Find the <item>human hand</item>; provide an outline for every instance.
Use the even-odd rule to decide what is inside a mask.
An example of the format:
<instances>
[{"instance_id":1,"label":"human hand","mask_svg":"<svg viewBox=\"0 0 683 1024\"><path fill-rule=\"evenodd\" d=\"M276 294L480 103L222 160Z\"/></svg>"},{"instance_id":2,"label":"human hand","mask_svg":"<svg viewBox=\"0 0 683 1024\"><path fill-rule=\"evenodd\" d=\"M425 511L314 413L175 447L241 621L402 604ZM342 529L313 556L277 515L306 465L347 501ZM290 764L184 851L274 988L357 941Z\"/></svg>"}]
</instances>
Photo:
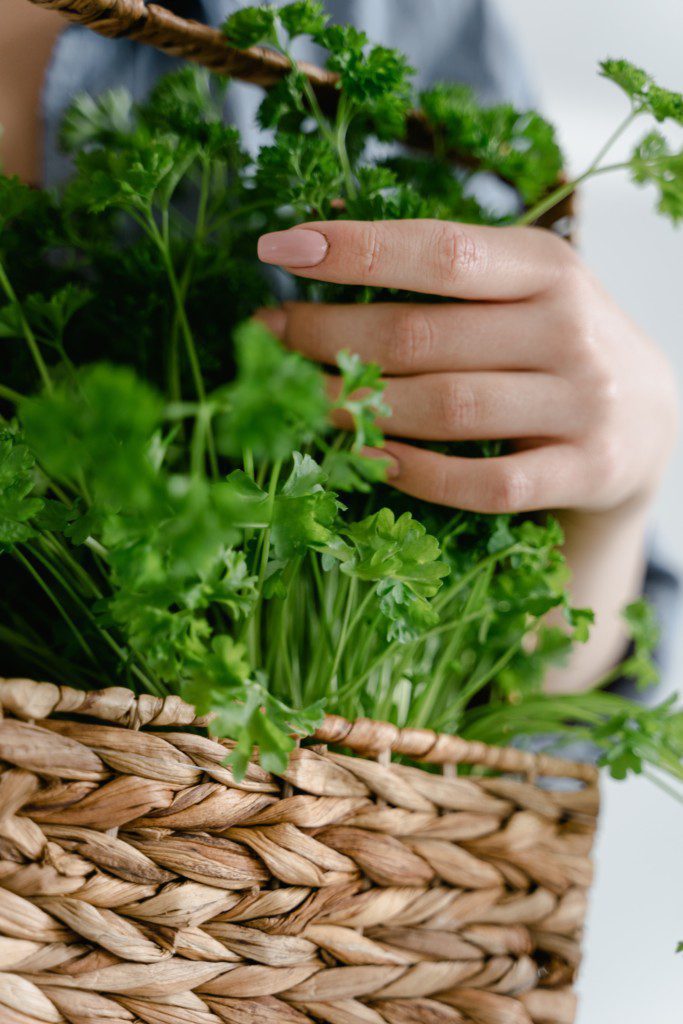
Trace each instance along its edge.
<instances>
[{"instance_id":1,"label":"human hand","mask_svg":"<svg viewBox=\"0 0 683 1024\"><path fill-rule=\"evenodd\" d=\"M258 256L303 277L332 282L404 289L468 302L331 305L294 302L264 316L285 343L320 363L333 365L338 351L346 348L381 366L387 377L385 398L393 414L380 424L390 439L379 455L389 458L388 480L395 487L417 497L448 506L489 513L568 508L594 513L642 503L654 490L673 444L678 406L672 373L662 353L609 297L566 242L541 229L511 227L495 228L428 220L388 222L324 221L262 236ZM511 441L512 453L484 460L445 455L400 442L396 438L444 441L502 438Z\"/></svg>"}]
</instances>

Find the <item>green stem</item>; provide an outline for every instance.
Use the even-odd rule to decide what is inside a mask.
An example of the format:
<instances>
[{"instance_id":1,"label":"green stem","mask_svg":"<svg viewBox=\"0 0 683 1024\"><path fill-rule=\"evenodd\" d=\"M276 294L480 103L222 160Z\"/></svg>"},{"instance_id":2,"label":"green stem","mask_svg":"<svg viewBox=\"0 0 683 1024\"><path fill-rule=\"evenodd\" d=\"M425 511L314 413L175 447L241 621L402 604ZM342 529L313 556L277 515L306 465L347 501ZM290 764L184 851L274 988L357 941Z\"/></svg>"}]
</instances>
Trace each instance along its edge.
<instances>
[{"instance_id":1,"label":"green stem","mask_svg":"<svg viewBox=\"0 0 683 1024\"><path fill-rule=\"evenodd\" d=\"M8 299L17 309L24 336L45 388L48 392L52 391L53 387L47 366L43 358L36 338L24 313L23 308L14 290L3 265L0 260L0 283Z\"/></svg>"},{"instance_id":2,"label":"green stem","mask_svg":"<svg viewBox=\"0 0 683 1024\"><path fill-rule=\"evenodd\" d=\"M347 132L352 118L348 106L347 98L343 93L340 98L337 114L337 120L335 138L335 145L339 158L346 186L348 197L354 200L357 196L357 191L346 143Z\"/></svg>"},{"instance_id":3,"label":"green stem","mask_svg":"<svg viewBox=\"0 0 683 1024\"><path fill-rule=\"evenodd\" d=\"M310 551L310 562L314 583L317 591L319 608L320 622L325 642L330 652L333 652L334 647L330 625L325 602L327 591L322 577L318 560L318 556L316 552Z\"/></svg>"},{"instance_id":4,"label":"green stem","mask_svg":"<svg viewBox=\"0 0 683 1024\"><path fill-rule=\"evenodd\" d=\"M376 597L375 591L373 587L370 587L360 603L349 624L348 631L352 635L356 628L360 623L363 616L368 606Z\"/></svg>"},{"instance_id":5,"label":"green stem","mask_svg":"<svg viewBox=\"0 0 683 1024\"><path fill-rule=\"evenodd\" d=\"M357 198L357 190L346 144L346 138L352 115L348 108L347 97L341 94L337 110L337 117L334 130L323 113L314 90L309 80L305 78L303 82L303 89L314 117L322 134L337 153L342 170L348 196L352 199Z\"/></svg>"},{"instance_id":6,"label":"green stem","mask_svg":"<svg viewBox=\"0 0 683 1024\"><path fill-rule=\"evenodd\" d=\"M589 168L589 172L596 170L604 158L621 136L642 112L641 110L632 110L623 121L618 124L616 128L596 155L593 160Z\"/></svg>"},{"instance_id":7,"label":"green stem","mask_svg":"<svg viewBox=\"0 0 683 1024\"><path fill-rule=\"evenodd\" d=\"M0 397L15 404L15 405L24 400L25 396L11 388L0 383Z\"/></svg>"},{"instance_id":8,"label":"green stem","mask_svg":"<svg viewBox=\"0 0 683 1024\"><path fill-rule=\"evenodd\" d=\"M656 774L646 769L644 769L642 773L644 777L670 797L683 805L683 794L668 784Z\"/></svg>"},{"instance_id":9,"label":"green stem","mask_svg":"<svg viewBox=\"0 0 683 1024\"><path fill-rule=\"evenodd\" d=\"M623 168L629 165L622 163L600 167L602 161L609 151L639 114L639 110L633 110L617 127L598 152L590 164L583 173L571 181L557 188L521 216L517 221L517 225L529 225L534 223L541 217L574 191L582 183L595 175Z\"/></svg>"},{"instance_id":10,"label":"green stem","mask_svg":"<svg viewBox=\"0 0 683 1024\"><path fill-rule=\"evenodd\" d=\"M133 664L129 664L126 652L114 639L108 631L103 628L87 605L75 591L63 574L52 562L38 551L31 549L31 553L61 586L79 610L88 620L98 633L105 644L111 649L123 666L128 667L147 690L161 696L168 694L164 686L153 681L149 673ZM96 597L100 596L94 584L92 584ZM65 552L61 551L59 556L63 557Z\"/></svg>"},{"instance_id":11,"label":"green stem","mask_svg":"<svg viewBox=\"0 0 683 1024\"><path fill-rule=\"evenodd\" d=\"M0 641L8 648L17 650L47 677L57 682L60 677L71 685L79 682L84 688L96 686L101 684L101 677L100 673L91 668L86 670L81 663L77 665L64 657L57 655L53 649L44 644L32 640L23 633L0 624Z\"/></svg>"},{"instance_id":12,"label":"green stem","mask_svg":"<svg viewBox=\"0 0 683 1024\"><path fill-rule=\"evenodd\" d=\"M455 705L449 708L431 725L436 730L442 729L463 711L473 698L490 682L494 679L518 652L522 645L522 640L519 640L504 652L489 669L479 676L475 675L457 696Z\"/></svg>"},{"instance_id":13,"label":"green stem","mask_svg":"<svg viewBox=\"0 0 683 1024\"><path fill-rule=\"evenodd\" d=\"M39 534L39 539L46 552L62 561L66 567L70 568L75 585L80 585L84 590L89 592L89 596L95 600L100 600L103 594L92 578L79 562L75 559L65 544L58 539L56 535L47 533Z\"/></svg>"},{"instance_id":14,"label":"green stem","mask_svg":"<svg viewBox=\"0 0 683 1024\"><path fill-rule=\"evenodd\" d=\"M258 595L251 621L251 628L250 632L252 663L257 667L261 665L261 621L263 601L263 589L269 560L271 531L270 527L266 527L261 536L261 541L257 589ZM277 486L282 465L281 460L273 464L268 492L268 521L272 522Z\"/></svg>"},{"instance_id":15,"label":"green stem","mask_svg":"<svg viewBox=\"0 0 683 1024\"><path fill-rule=\"evenodd\" d=\"M91 648L52 589L43 579L31 563L20 550L15 548L13 555L23 566L52 603L74 637L80 648L94 664L97 660Z\"/></svg>"},{"instance_id":16,"label":"green stem","mask_svg":"<svg viewBox=\"0 0 683 1024\"><path fill-rule=\"evenodd\" d=\"M194 336L187 315L183 293L175 269L167 240L159 229L151 212L145 223L145 229L157 246L162 258L173 297L193 380L194 388L200 404L206 405L206 394ZM210 464L213 475L218 477L218 464L212 430L209 425L206 439Z\"/></svg>"},{"instance_id":17,"label":"green stem","mask_svg":"<svg viewBox=\"0 0 683 1024\"><path fill-rule=\"evenodd\" d=\"M350 624L351 612L355 599L357 590L358 582L356 578L351 578L347 592L343 619L337 646L325 689L325 693L330 692L333 683L336 677L343 653L350 635Z\"/></svg>"}]
</instances>

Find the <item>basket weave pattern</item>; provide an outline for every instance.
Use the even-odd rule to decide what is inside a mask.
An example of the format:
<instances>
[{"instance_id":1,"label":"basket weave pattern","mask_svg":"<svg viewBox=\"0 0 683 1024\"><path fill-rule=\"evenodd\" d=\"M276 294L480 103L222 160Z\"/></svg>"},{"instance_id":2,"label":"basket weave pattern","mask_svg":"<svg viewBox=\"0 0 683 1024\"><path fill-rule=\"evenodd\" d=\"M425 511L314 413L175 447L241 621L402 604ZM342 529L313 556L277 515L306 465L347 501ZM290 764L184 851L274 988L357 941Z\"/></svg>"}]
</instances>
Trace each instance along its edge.
<instances>
[{"instance_id":1,"label":"basket weave pattern","mask_svg":"<svg viewBox=\"0 0 683 1024\"><path fill-rule=\"evenodd\" d=\"M49 684L0 680L0 1019L3 1024L301 1024L312 1020L340 1024L572 1024L576 1007L571 987L579 958L598 799L595 772L585 765L519 754L526 771L563 774L578 780L567 792L540 788L532 779L502 774L456 776L453 767L439 774L408 765L332 752L325 745L298 749L282 779L252 765L240 784L224 764L226 745L211 738L191 708L176 698L158 699L115 687L89 694ZM459 750L461 760L512 763L517 754L430 734L361 723L355 728L332 717L319 736L373 749L431 744L427 756L435 762Z\"/></svg>"}]
</instances>

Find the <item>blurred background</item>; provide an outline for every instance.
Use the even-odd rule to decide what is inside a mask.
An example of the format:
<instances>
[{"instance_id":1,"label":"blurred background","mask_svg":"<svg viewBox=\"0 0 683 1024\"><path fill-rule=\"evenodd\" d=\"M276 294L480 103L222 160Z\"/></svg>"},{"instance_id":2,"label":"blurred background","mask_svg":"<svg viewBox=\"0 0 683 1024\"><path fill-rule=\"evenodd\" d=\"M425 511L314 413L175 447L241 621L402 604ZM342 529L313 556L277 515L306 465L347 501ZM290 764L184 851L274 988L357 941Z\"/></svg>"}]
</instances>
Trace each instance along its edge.
<instances>
[{"instance_id":1,"label":"blurred background","mask_svg":"<svg viewBox=\"0 0 683 1024\"><path fill-rule=\"evenodd\" d=\"M683 939L683 808L645 779L631 779L626 785L604 780L602 822L597 854L597 873L580 984L581 1003L577 1024L679 1024L683 1018L683 954L674 955L676 944ZM517 0L513 5L497 0L502 15L511 24L535 85L543 112L557 125L571 174L584 169L623 114L625 102L616 88L596 76L596 62L606 57L627 57L651 72L662 85L683 91L683 3L678 0L575 0L569 5L544 0ZM662 345L675 365L683 388L683 225L677 230L653 213L653 192L635 188L624 176L613 175L592 182L581 192L579 242L585 259L621 304ZM660 499L654 526L658 548L680 573L683 561L683 446L680 442ZM674 629L672 658L665 681L666 690L683 690L683 630Z\"/></svg>"}]
</instances>

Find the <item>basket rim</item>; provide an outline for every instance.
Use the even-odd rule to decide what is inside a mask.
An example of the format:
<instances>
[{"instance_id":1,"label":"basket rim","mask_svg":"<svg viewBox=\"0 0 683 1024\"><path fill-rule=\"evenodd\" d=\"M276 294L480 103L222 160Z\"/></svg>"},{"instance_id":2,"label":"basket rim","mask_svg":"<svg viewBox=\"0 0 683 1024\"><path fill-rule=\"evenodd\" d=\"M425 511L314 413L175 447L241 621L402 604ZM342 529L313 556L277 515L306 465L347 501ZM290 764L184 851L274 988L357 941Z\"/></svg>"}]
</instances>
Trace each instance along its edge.
<instances>
[{"instance_id":1,"label":"basket rim","mask_svg":"<svg viewBox=\"0 0 683 1024\"><path fill-rule=\"evenodd\" d=\"M536 753L511 747L499 747L427 729L400 728L393 724L361 717L353 722L336 715L326 715L321 725L309 739L319 743L345 747L363 756L377 759L399 753L419 762L444 766L462 764L478 766L505 773L521 774L533 779L539 776L564 778L594 784L600 774L595 765L541 753ZM99 690L85 691L63 685L20 678L0 678L0 721L6 712L24 721L39 722L55 714L84 715L127 728L208 727L211 716L197 716L193 707L178 696L158 697L148 694L135 695L132 690L119 686L105 687Z\"/></svg>"}]
</instances>

